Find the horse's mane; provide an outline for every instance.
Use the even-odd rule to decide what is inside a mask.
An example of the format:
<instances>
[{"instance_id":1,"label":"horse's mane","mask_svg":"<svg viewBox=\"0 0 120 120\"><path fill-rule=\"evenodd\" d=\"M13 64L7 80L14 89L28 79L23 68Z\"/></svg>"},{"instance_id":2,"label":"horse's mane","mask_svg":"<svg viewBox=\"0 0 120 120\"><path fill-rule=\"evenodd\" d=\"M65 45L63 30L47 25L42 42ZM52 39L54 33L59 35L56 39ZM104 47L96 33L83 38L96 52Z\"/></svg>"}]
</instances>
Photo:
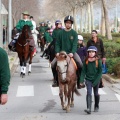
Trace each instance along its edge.
<instances>
[{"instance_id":1,"label":"horse's mane","mask_svg":"<svg viewBox=\"0 0 120 120\"><path fill-rule=\"evenodd\" d=\"M31 31L30 26L26 25L24 25L22 30L22 34L24 34L25 30L26 29L27 29L29 37L31 35Z\"/></svg>"}]
</instances>

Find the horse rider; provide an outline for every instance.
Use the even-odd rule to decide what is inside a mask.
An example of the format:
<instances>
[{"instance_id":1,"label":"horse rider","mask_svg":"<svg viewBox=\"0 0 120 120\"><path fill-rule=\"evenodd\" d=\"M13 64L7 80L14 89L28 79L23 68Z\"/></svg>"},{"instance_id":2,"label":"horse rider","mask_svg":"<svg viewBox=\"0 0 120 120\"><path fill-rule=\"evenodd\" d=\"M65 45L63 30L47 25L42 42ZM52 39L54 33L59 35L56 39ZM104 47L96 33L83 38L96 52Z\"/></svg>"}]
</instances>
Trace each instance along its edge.
<instances>
[{"instance_id":1,"label":"horse rider","mask_svg":"<svg viewBox=\"0 0 120 120\"><path fill-rule=\"evenodd\" d=\"M72 28L72 24L74 23L74 20L72 16L66 16L64 20L65 25L65 29L61 30L58 35L55 45L55 47L56 57L58 57L60 52L61 51L65 51L68 55L70 58L74 58L75 61L77 65L78 69L77 72L80 74L77 74L78 79L77 77L78 81L80 76L82 65L83 65L81 60L77 53L76 54L77 48L78 36L76 32L76 30L75 32ZM56 70L57 59L55 58L54 59L51 64L52 69ZM79 88L79 86L77 83L77 88Z\"/></svg>"},{"instance_id":2,"label":"horse rider","mask_svg":"<svg viewBox=\"0 0 120 120\"><path fill-rule=\"evenodd\" d=\"M33 29L33 25L31 21L29 20L29 16L30 16L28 12L26 11L22 13L23 15L23 19L19 20L19 21L16 26L17 29L19 33L21 33L24 26L24 25L28 25L32 31ZM32 38L29 43L30 47L30 48L33 52L35 44L31 33L30 39L31 38Z\"/></svg>"},{"instance_id":3,"label":"horse rider","mask_svg":"<svg viewBox=\"0 0 120 120\"><path fill-rule=\"evenodd\" d=\"M55 23L55 28L52 33L52 36L53 40L50 44L48 48L49 53L48 53L50 57L49 58L49 59L51 63L55 56L55 43L57 39L59 33L62 29L62 22L60 20L56 20ZM52 68L51 67L54 79L53 82L52 87L57 87L58 85L57 86L58 80L56 72L56 69Z\"/></svg>"},{"instance_id":4,"label":"horse rider","mask_svg":"<svg viewBox=\"0 0 120 120\"><path fill-rule=\"evenodd\" d=\"M35 42L35 47L37 44L37 34L39 34L39 33L36 29L36 22L34 20L33 16L30 16L30 19L33 25L33 29L32 32L33 38ZM36 54L36 46L34 49L35 52L34 55Z\"/></svg>"},{"instance_id":5,"label":"horse rider","mask_svg":"<svg viewBox=\"0 0 120 120\"><path fill-rule=\"evenodd\" d=\"M45 28L45 24L46 23L42 22L40 24L39 31L41 39L43 36L44 38Z\"/></svg>"}]
</instances>

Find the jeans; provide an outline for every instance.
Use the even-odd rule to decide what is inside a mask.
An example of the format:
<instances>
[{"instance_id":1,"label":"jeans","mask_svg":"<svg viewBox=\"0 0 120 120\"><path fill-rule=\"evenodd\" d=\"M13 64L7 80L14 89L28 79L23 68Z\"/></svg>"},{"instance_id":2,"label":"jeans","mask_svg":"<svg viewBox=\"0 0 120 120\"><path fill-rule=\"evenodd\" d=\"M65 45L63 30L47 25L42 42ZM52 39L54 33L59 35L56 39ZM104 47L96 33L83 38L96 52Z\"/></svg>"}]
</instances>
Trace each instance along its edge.
<instances>
[{"instance_id":1,"label":"jeans","mask_svg":"<svg viewBox=\"0 0 120 120\"><path fill-rule=\"evenodd\" d=\"M96 96L100 95L98 93L99 86L99 82L95 87L92 86L92 82L87 80L86 79L85 85L86 83L87 91L87 95L92 95L92 87L93 89L94 95Z\"/></svg>"}]
</instances>

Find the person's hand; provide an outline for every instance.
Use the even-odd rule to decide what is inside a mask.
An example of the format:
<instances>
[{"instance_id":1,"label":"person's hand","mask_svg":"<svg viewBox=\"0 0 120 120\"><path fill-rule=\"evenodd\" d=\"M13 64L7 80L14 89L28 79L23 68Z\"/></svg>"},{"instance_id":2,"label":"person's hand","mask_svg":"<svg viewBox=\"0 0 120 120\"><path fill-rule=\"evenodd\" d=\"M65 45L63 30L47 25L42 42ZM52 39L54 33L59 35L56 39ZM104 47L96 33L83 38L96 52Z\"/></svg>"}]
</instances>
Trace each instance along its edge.
<instances>
[{"instance_id":1,"label":"person's hand","mask_svg":"<svg viewBox=\"0 0 120 120\"><path fill-rule=\"evenodd\" d=\"M59 55L59 53L57 53L56 56L57 58Z\"/></svg>"},{"instance_id":2,"label":"person's hand","mask_svg":"<svg viewBox=\"0 0 120 120\"><path fill-rule=\"evenodd\" d=\"M69 53L68 56L72 58L73 57L73 53Z\"/></svg>"},{"instance_id":3,"label":"person's hand","mask_svg":"<svg viewBox=\"0 0 120 120\"><path fill-rule=\"evenodd\" d=\"M85 86L85 84L84 83L80 83L80 88L84 88Z\"/></svg>"},{"instance_id":4,"label":"person's hand","mask_svg":"<svg viewBox=\"0 0 120 120\"><path fill-rule=\"evenodd\" d=\"M0 100L2 105L6 104L8 100L8 95L6 94L2 94Z\"/></svg>"},{"instance_id":5,"label":"person's hand","mask_svg":"<svg viewBox=\"0 0 120 120\"><path fill-rule=\"evenodd\" d=\"M106 58L102 58L102 62L105 63L106 62Z\"/></svg>"}]
</instances>

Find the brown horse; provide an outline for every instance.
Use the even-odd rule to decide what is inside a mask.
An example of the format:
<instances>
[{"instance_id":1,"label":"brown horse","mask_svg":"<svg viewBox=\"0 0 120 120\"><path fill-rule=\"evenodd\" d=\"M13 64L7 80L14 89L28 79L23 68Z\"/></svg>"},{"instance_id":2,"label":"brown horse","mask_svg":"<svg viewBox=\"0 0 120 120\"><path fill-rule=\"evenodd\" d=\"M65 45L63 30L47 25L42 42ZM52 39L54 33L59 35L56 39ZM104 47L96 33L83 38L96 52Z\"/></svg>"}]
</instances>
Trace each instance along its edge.
<instances>
[{"instance_id":1,"label":"brown horse","mask_svg":"<svg viewBox=\"0 0 120 120\"><path fill-rule=\"evenodd\" d=\"M74 93L75 91L76 95L80 96L80 94L76 88L77 79L76 72L76 68L75 64L76 65L72 57L71 59L65 52L60 52L60 54L57 58L57 70L58 74L59 88L60 92L59 94L61 101L62 108L64 111L65 109L67 113L68 112L70 111L70 107L73 107L74 105ZM65 102L64 100L65 97Z\"/></svg>"},{"instance_id":2,"label":"brown horse","mask_svg":"<svg viewBox=\"0 0 120 120\"><path fill-rule=\"evenodd\" d=\"M41 51L44 51L44 48L46 43L44 37L44 35L40 33L39 34L38 46L40 44Z\"/></svg>"},{"instance_id":3,"label":"brown horse","mask_svg":"<svg viewBox=\"0 0 120 120\"><path fill-rule=\"evenodd\" d=\"M30 49L29 43L31 39L30 40L31 32L30 27L27 25L25 25L22 30L22 35L21 33L17 41L16 46L16 50L18 54L19 60L20 60L21 74L20 74L23 78L25 76L26 72L26 65L28 58L30 59L29 62L29 69L28 74L32 73L31 72L31 66L33 55L33 53Z\"/></svg>"}]
</instances>

